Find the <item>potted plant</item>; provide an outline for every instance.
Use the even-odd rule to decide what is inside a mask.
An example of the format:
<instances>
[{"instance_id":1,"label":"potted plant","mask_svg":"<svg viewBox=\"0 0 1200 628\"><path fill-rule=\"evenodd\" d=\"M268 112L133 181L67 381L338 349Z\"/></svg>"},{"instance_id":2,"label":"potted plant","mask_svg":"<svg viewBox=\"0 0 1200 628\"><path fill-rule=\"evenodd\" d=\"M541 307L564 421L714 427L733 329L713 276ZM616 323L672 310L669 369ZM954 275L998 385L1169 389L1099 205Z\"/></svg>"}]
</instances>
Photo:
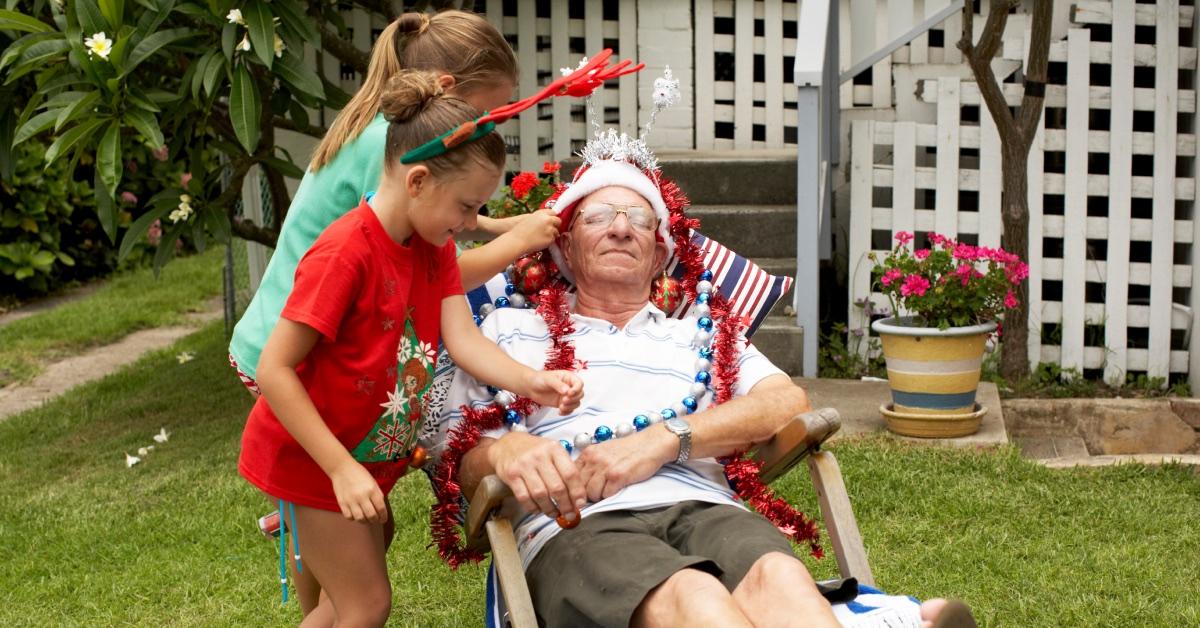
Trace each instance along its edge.
<instances>
[{"instance_id":1,"label":"potted plant","mask_svg":"<svg viewBox=\"0 0 1200 628\"><path fill-rule=\"evenodd\" d=\"M873 321L872 328L881 338L893 403L880 408L891 431L908 436L946 438L963 436L975 433L986 410L975 401L982 360L988 336L1000 329L999 319L1003 312L1018 305L1012 288L1028 277L1028 267L1019 257L1000 249L972 246L931 232L928 236L930 247L912 250L913 233L899 231L895 248L882 261L873 254L869 257L876 262L872 277L879 291L890 299L895 316Z\"/></svg>"}]
</instances>

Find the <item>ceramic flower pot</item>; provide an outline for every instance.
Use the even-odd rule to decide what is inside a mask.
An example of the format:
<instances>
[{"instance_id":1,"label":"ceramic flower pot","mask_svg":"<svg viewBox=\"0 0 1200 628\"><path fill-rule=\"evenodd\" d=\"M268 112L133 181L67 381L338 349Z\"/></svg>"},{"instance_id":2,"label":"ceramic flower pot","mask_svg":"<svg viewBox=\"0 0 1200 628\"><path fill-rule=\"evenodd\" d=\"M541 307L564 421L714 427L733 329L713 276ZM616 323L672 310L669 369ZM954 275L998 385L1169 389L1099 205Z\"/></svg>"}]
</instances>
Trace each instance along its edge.
<instances>
[{"instance_id":1,"label":"ceramic flower pot","mask_svg":"<svg viewBox=\"0 0 1200 628\"><path fill-rule=\"evenodd\" d=\"M954 327L946 329L913 326L912 317L890 317L873 322L872 328L881 338L893 403L880 409L890 430L901 435L932 438L949 438L969 435L977 431L986 409L978 406L976 397L986 339L998 326L993 322L965 327Z\"/></svg>"}]
</instances>

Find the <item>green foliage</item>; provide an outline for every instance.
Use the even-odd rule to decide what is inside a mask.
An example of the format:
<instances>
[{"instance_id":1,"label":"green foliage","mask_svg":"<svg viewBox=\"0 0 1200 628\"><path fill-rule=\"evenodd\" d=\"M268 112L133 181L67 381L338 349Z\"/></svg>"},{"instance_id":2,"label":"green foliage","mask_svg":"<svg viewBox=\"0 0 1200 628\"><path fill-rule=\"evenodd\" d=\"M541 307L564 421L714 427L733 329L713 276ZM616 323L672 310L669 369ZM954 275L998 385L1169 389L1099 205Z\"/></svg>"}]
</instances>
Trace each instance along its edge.
<instances>
[{"instance_id":1,"label":"green foliage","mask_svg":"<svg viewBox=\"0 0 1200 628\"><path fill-rule=\"evenodd\" d=\"M505 218L529 213L538 209L555 191L560 182L559 172L561 167L558 162L545 162L542 173L522 172L517 174L509 185L502 187L498 196L488 201L487 205L491 218Z\"/></svg>"},{"instance_id":2,"label":"green foliage","mask_svg":"<svg viewBox=\"0 0 1200 628\"><path fill-rule=\"evenodd\" d=\"M928 234L932 247L910 251L908 244L913 240L913 233L899 232L896 237L898 243L886 258L879 261L873 252L868 256L877 263L872 272L873 280L879 289L891 302L893 311L914 315L918 325L945 329L996 321L1004 311L1017 305L1012 288L1028 277L1028 268L1017 256L1001 250L962 244L934 233Z\"/></svg>"},{"instance_id":3,"label":"green foliage","mask_svg":"<svg viewBox=\"0 0 1200 628\"><path fill-rule=\"evenodd\" d=\"M844 323L834 323L831 333L821 335L818 358L819 378L859 379L866 376L882 378L886 376L886 365L881 353L878 339L869 337L864 329L848 330ZM860 350L865 348L865 357Z\"/></svg>"},{"instance_id":4,"label":"green foliage","mask_svg":"<svg viewBox=\"0 0 1200 628\"><path fill-rule=\"evenodd\" d=\"M1119 386L1111 386L1100 380L1086 378L1078 369L1062 367L1055 363L1041 362L1026 379L1014 383L1004 379L999 372L999 351L985 355L982 372L982 379L996 384L1004 398L1028 397L1035 398L1114 398L1191 397L1190 387L1186 380L1180 379L1172 383L1165 378L1148 376L1143 373L1127 374L1124 383Z\"/></svg>"},{"instance_id":5,"label":"green foliage","mask_svg":"<svg viewBox=\"0 0 1200 628\"><path fill-rule=\"evenodd\" d=\"M122 258L138 252L148 233L160 228L163 243L153 256L156 269L173 257L177 240L199 248L209 239L226 240L237 226L231 222L243 175L256 164L270 177L301 176L304 170L274 144L274 125L281 120L320 136L324 129L309 130L307 110L340 106L347 97L303 63L307 48L321 46L322 31L346 35L337 4L279 0L75 0L67 2L20 3L21 11L0 10L0 84L0 170L5 165L6 149L39 143L50 146L43 155L46 169L86 167L90 188L89 212ZM12 275L45 276L47 258L24 246L7 252ZM174 167L129 168L147 154ZM122 203L126 191L143 202ZM183 172L191 174L190 182L180 181Z\"/></svg>"}]
</instances>

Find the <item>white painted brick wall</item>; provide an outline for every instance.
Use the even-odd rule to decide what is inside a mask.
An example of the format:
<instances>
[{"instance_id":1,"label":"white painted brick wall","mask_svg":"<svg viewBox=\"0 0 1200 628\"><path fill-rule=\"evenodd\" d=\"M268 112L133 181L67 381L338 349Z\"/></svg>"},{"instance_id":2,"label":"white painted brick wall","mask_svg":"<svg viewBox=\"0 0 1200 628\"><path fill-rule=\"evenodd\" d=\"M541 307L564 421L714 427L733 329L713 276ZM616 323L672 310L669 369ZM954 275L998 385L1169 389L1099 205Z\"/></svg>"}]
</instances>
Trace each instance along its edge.
<instances>
[{"instance_id":1,"label":"white painted brick wall","mask_svg":"<svg viewBox=\"0 0 1200 628\"><path fill-rule=\"evenodd\" d=\"M639 108L639 126L647 121L653 105L651 96L654 80L661 76L665 67L669 65L674 76L680 80L681 99L678 104L660 114L647 140L652 148L692 149L694 145L694 102L693 41L691 3L638 0L638 61L646 64L646 68L638 74Z\"/></svg>"}]
</instances>

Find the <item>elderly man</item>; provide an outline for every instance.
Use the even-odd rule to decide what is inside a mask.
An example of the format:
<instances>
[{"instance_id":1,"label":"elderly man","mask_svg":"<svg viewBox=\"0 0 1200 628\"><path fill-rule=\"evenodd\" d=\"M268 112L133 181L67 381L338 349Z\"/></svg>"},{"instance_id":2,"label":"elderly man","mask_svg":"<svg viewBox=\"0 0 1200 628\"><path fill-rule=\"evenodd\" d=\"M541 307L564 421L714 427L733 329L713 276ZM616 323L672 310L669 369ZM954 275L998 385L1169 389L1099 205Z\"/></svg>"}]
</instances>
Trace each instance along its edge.
<instances>
[{"instance_id":1,"label":"elderly man","mask_svg":"<svg viewBox=\"0 0 1200 628\"><path fill-rule=\"evenodd\" d=\"M468 496L483 476L495 473L509 485L527 514L517 520L518 543L539 621L546 626L837 626L839 621L785 537L769 520L745 508L730 489L715 458L770 439L795 414L811 409L805 392L750 344L743 347L734 399L714 407L697 372L696 321L670 318L649 302L651 281L662 272L672 252L663 222L667 218L656 175L623 161L591 164L554 206L565 224L555 252L562 271L577 287L570 315L575 330L566 337L583 363L584 397L578 411L562 417L551 407L533 412L520 424L490 432L462 458L460 479ZM482 331L515 359L538 369L544 363L553 338L546 321L534 311L508 308L492 312L483 322ZM491 404L494 393L460 370L451 385L441 422L451 424L462 419L461 407ZM669 411L690 394L699 399L695 413ZM554 520L583 516L576 529L563 530ZM941 601L927 603L920 613L928 620L940 610ZM678 417L646 425L646 417Z\"/></svg>"}]
</instances>

